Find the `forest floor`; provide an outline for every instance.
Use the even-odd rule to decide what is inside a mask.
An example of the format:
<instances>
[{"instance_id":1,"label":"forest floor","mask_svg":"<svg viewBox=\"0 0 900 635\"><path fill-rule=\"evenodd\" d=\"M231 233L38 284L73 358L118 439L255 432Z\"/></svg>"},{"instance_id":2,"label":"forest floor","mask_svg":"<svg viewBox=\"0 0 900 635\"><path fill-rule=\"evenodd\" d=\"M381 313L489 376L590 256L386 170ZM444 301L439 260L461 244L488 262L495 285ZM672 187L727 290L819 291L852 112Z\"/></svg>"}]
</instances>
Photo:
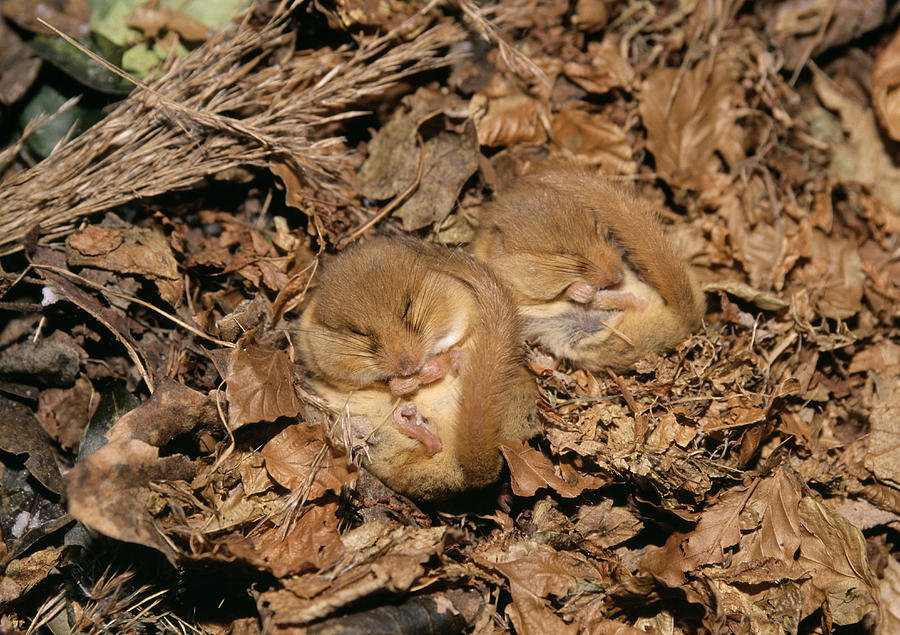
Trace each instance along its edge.
<instances>
[{"instance_id":1,"label":"forest floor","mask_svg":"<svg viewBox=\"0 0 900 635\"><path fill-rule=\"evenodd\" d=\"M23 129L0 154L0 590L0 632L419 633L900 633L900 11L884 2L563 0L505 2L500 6L340 1L259 4L236 28L214 34L120 102L108 88L99 121L36 162L26 143L46 117ZM663 210L663 222L702 283L709 308L702 329L671 352L649 356L628 373L587 373L529 345L526 362L539 387L543 435L528 444L503 448L508 468L496 487L443 504L418 504L392 492L361 468L337 418L299 383L288 337L321 263L358 238L392 228L453 246L469 243L485 205L524 165L560 156L624 180ZM137 28L160 41L194 27L175 12L135 17ZM48 81L20 57L0 54L0 80ZM33 31L19 2L2 3L20 38ZM21 106L23 89L4 102L4 118Z\"/></svg>"}]
</instances>

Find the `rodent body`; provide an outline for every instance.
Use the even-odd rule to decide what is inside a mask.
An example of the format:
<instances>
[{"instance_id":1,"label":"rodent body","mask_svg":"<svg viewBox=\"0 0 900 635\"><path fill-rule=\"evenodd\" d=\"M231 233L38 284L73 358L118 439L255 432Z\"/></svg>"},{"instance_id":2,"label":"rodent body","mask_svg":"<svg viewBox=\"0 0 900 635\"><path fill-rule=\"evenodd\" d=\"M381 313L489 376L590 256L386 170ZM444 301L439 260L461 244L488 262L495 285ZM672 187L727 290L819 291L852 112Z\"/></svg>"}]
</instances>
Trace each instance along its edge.
<instances>
[{"instance_id":1,"label":"rodent body","mask_svg":"<svg viewBox=\"0 0 900 635\"><path fill-rule=\"evenodd\" d=\"M297 343L300 361L310 374L311 386L333 406L350 412L352 437L367 440L364 465L394 490L418 499L437 500L494 483L503 467L497 444L503 439L523 440L536 434L534 382L522 366L520 321L511 298L497 278L468 256L417 240L378 238L340 253L322 274L319 289L301 317Z\"/></svg>"},{"instance_id":2,"label":"rodent body","mask_svg":"<svg viewBox=\"0 0 900 635\"><path fill-rule=\"evenodd\" d=\"M671 348L698 328L705 310L704 298L695 277L668 239L653 208L626 188L575 166L553 165L518 180L489 206L472 247L477 258L492 267L513 292L523 321L523 334L553 353L591 371L606 368L625 371L646 354ZM560 266L562 262L581 263L571 267ZM596 272L612 272L605 279Z\"/></svg>"}]
</instances>

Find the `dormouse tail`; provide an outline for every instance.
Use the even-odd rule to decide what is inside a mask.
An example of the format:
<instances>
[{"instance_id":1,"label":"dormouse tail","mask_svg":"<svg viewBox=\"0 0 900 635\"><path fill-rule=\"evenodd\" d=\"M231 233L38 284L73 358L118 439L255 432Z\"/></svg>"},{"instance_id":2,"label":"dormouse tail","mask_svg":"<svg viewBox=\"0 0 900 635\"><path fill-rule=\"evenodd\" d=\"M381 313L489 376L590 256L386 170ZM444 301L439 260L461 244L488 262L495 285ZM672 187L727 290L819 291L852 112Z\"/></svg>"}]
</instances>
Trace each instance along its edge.
<instances>
[{"instance_id":1,"label":"dormouse tail","mask_svg":"<svg viewBox=\"0 0 900 635\"><path fill-rule=\"evenodd\" d=\"M503 465L498 446L505 417L510 416L511 395L522 393L518 383L522 380L521 367L521 330L520 319L510 294L494 275L468 255L456 252L448 257L443 265L470 289L475 299L476 312L470 325L469 344L459 359L460 395L460 409L456 429L457 455L464 474L472 487L479 487L495 482Z\"/></svg>"},{"instance_id":2,"label":"dormouse tail","mask_svg":"<svg viewBox=\"0 0 900 635\"><path fill-rule=\"evenodd\" d=\"M680 315L686 326L692 330L699 326L705 311L705 300L699 286L684 259L676 250L664 232L657 213L648 202L637 196L631 188L613 182L578 166L552 167L535 176L539 181L567 193L585 207L594 211L601 222L624 249L626 257L646 281L657 289L668 305Z\"/></svg>"}]
</instances>

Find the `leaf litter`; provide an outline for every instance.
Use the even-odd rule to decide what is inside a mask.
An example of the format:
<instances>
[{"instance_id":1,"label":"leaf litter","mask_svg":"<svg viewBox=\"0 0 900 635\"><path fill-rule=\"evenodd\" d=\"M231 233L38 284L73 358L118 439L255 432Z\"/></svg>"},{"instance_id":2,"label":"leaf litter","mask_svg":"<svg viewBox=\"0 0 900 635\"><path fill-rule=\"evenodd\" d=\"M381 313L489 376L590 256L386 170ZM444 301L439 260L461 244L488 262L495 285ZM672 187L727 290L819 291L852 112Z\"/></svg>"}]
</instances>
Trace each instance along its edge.
<instances>
[{"instance_id":1,"label":"leaf litter","mask_svg":"<svg viewBox=\"0 0 900 635\"><path fill-rule=\"evenodd\" d=\"M898 627L900 496L900 285L897 129L900 14L885 3L656 3L583 1L476 5L261 4L228 31L201 36L208 41L110 110L102 121L33 166L16 159L22 142L13 140L1 180L0 387L2 480L0 630L256 633L367 632L388 619L396 632L737 633L894 632ZM323 261L369 231L412 231L451 244L468 241L491 194L527 165L560 155L630 181L656 204L703 281L710 308L701 331L669 353L649 356L627 374L587 374L531 346L527 364L539 386L543 433L535 443L503 445L508 472L497 487L441 505L422 505L396 495L359 467L347 412L332 412L296 378L289 331ZM145 30L194 31L191 20L147 6L131 20ZM0 79L31 83L36 72L3 57ZM32 25L29 11L10 1L3 10L16 23Z\"/></svg>"}]
</instances>

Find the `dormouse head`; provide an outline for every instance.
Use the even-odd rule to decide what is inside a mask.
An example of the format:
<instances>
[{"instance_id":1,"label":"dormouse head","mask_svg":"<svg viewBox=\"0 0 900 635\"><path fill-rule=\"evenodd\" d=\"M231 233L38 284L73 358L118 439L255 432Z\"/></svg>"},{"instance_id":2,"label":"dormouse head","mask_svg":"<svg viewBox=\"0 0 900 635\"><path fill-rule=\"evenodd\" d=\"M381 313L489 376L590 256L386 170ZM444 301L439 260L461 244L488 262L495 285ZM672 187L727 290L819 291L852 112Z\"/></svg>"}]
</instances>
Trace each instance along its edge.
<instances>
[{"instance_id":1,"label":"dormouse head","mask_svg":"<svg viewBox=\"0 0 900 635\"><path fill-rule=\"evenodd\" d=\"M302 340L306 343L301 353L315 369L337 383L360 387L416 374L428 360L458 344L466 336L472 307L471 294L464 283L440 269L440 260L416 249L415 241L378 238L342 251L322 272L318 292L308 310L312 312L311 319L305 319Z\"/></svg>"},{"instance_id":2,"label":"dormouse head","mask_svg":"<svg viewBox=\"0 0 900 635\"><path fill-rule=\"evenodd\" d=\"M492 254L480 254L482 258L496 256L508 259L513 265L496 268L517 293L522 301L548 301L566 294L573 285L598 289L613 287L622 281L624 273L622 260L615 242L594 211L579 204L564 193L552 187L524 179L500 196L490 207L484 228L485 240L492 245Z\"/></svg>"}]
</instances>

